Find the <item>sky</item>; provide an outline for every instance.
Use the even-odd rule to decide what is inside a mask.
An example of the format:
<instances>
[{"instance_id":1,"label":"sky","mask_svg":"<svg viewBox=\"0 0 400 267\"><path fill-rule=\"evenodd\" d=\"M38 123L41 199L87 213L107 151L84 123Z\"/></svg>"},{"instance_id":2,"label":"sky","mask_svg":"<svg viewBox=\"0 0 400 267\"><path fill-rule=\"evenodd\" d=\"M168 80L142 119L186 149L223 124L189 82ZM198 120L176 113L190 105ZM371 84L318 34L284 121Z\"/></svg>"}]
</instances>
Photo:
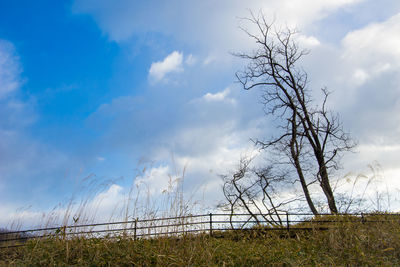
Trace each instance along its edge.
<instances>
[{"instance_id":1,"label":"sky","mask_svg":"<svg viewBox=\"0 0 400 267\"><path fill-rule=\"evenodd\" d=\"M318 101L318 90L324 86L333 92L329 104L331 108L339 113L345 127L358 142L357 150L343 158L343 168L338 175L370 173L369 164L380 170L380 183L374 187L396 195L400 191L400 2L396 0L260 0L146 1L126 0L22 1L0 1L0 223L4 225L17 217L34 219L62 205L78 193L93 201L102 197L102 210L111 210L127 196L132 185L144 185L150 195L162 195L171 180L184 176L184 191L203 200L208 209L222 198L220 175L233 170L241 156L254 150L251 139L266 138L274 132L271 121L264 115L259 90L241 90L234 74L246 64L231 53L252 51L256 46L240 28L255 29L245 18L250 16L250 12L261 13L276 24L298 29L298 43L311 52L301 61L310 78L310 88ZM89 186L98 188L91 192Z\"/></svg>"}]
</instances>

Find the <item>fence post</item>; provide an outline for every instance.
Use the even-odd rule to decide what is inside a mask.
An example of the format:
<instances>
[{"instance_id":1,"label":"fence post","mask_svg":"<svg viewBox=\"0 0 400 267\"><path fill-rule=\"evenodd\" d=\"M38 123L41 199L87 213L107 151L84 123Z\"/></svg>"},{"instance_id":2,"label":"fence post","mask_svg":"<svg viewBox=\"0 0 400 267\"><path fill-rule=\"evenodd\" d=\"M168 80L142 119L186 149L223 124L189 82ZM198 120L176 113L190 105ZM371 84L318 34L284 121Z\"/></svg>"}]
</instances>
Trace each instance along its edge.
<instances>
[{"instance_id":1,"label":"fence post","mask_svg":"<svg viewBox=\"0 0 400 267\"><path fill-rule=\"evenodd\" d=\"M137 236L137 223L138 219L136 217L134 224L134 239L136 242Z\"/></svg>"},{"instance_id":2,"label":"fence post","mask_svg":"<svg viewBox=\"0 0 400 267\"><path fill-rule=\"evenodd\" d=\"M290 227L289 220L289 216L288 212L286 212L286 216L287 226L287 230L289 233Z\"/></svg>"},{"instance_id":3,"label":"fence post","mask_svg":"<svg viewBox=\"0 0 400 267\"><path fill-rule=\"evenodd\" d=\"M210 213L209 216L209 224L210 226L209 233L211 237L213 235L212 230L212 213Z\"/></svg>"}]
</instances>

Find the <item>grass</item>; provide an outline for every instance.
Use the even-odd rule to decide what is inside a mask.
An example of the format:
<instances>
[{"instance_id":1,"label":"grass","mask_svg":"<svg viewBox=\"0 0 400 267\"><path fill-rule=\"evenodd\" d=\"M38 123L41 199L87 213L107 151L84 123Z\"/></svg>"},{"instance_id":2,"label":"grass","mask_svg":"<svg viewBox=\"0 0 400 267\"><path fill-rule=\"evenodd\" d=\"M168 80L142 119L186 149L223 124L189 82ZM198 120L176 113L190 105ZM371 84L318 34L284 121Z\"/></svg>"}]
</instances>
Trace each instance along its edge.
<instances>
[{"instance_id":1,"label":"grass","mask_svg":"<svg viewBox=\"0 0 400 267\"><path fill-rule=\"evenodd\" d=\"M214 238L206 234L194 235L187 235L180 238L162 238L134 240L128 236L123 236L105 239L83 237L70 239L54 238L38 240L30 240L25 247L5 249L0 250L0 266L7 266L272 266L400 266L400 225L398 221L391 219L389 215L379 215L380 221L383 217L388 218L388 222L377 222L363 223L350 216L341 216L335 219L336 223L330 223L328 230L295 231L289 234L285 231L255 231L215 232ZM322 217L312 221L312 226L317 228L319 223L326 226L324 222L316 222L327 220ZM372 221L376 218L371 216L366 219ZM311 222L304 222L305 225L311 225Z\"/></svg>"},{"instance_id":2,"label":"grass","mask_svg":"<svg viewBox=\"0 0 400 267\"><path fill-rule=\"evenodd\" d=\"M267 231L263 227L254 228L250 231L214 231L212 237L207 234L189 234L179 237L160 237L152 239L141 239L135 240L130 236L125 235L106 238L98 238L89 235L85 237L72 236L66 239L62 234L46 239L29 239L24 247L0 249L0 266L400 266L400 221L387 213L375 216L364 216L364 223L356 216L320 216L291 225L292 230ZM184 171L180 174L172 175L167 189L163 195L166 213L155 212L148 198L140 198L140 188L133 184L126 201L123 201L122 214L124 219L133 218L151 219L155 217L166 217L183 216L196 213L193 201L184 199L183 188ZM72 200L68 203L65 213L51 213L43 227L54 225L71 225L90 223L95 221L96 212L93 213L93 207L99 207L100 203L92 204L89 198L83 200L76 206ZM306 227L308 231L295 231L293 227ZM137 176L145 177L145 170ZM145 203L141 203L139 199L146 199ZM373 222L382 220L388 219L384 222ZM92 195L96 195L96 189ZM61 220L57 217L61 215Z\"/></svg>"}]
</instances>

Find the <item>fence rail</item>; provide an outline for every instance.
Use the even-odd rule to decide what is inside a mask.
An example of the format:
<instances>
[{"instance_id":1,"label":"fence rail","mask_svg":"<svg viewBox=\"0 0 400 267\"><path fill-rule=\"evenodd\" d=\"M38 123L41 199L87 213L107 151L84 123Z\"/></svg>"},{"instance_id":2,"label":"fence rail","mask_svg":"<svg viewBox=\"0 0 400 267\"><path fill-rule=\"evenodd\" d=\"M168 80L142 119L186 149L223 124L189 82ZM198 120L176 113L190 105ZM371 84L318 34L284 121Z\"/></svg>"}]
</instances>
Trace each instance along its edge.
<instances>
[{"instance_id":1,"label":"fence rail","mask_svg":"<svg viewBox=\"0 0 400 267\"><path fill-rule=\"evenodd\" d=\"M379 223L393 221L400 223L400 213L378 213L339 214L322 214L316 218L313 214L302 213L249 214L245 213L238 214L216 213L210 213L208 214L179 216L166 218L138 219L126 221L85 224L80 224L16 231L4 231L0 232L0 248L5 248L21 246L25 245L26 241L30 239L36 239L52 237L69 238L76 236L91 238L111 238L122 235L133 239L158 237L163 236L174 236L178 237L187 234L204 233L212 235L217 231L240 230L289 231L320 230L325 230L332 226L334 222L367 223ZM338 221L338 217L342 219Z\"/></svg>"}]
</instances>

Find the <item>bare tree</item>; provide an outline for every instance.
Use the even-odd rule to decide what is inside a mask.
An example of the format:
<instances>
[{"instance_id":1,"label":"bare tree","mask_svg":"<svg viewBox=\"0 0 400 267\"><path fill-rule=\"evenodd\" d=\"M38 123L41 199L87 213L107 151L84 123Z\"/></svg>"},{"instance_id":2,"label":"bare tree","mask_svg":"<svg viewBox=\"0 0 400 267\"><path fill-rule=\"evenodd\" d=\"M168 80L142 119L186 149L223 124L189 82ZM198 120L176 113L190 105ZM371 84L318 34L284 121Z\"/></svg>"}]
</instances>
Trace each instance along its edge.
<instances>
[{"instance_id":1,"label":"bare tree","mask_svg":"<svg viewBox=\"0 0 400 267\"><path fill-rule=\"evenodd\" d=\"M257 88L262 89L262 100L265 106L265 113L273 117L277 123L277 135L267 140L257 140L256 144L262 149L266 149L277 155L279 164L292 166L296 174L295 180L299 182L310 210L315 214L319 214L309 189L310 184L319 184L326 199L327 206L332 213L338 212L331 184L330 177L333 171L338 169L340 156L343 152L351 150L355 144L344 130L337 114L327 109L327 100L330 94L326 88L322 88L323 100L319 105L314 103L308 85L308 75L298 64L301 58L309 53L305 50L301 50L295 40L296 31L286 28L282 30L274 28L272 24L268 24L262 15L257 17L253 15L248 20L257 27L257 35L245 29L243 30L257 43L257 49L250 53L239 53L235 55L246 60L248 64L244 69L236 74L238 80L246 90Z\"/></svg>"},{"instance_id":2,"label":"bare tree","mask_svg":"<svg viewBox=\"0 0 400 267\"><path fill-rule=\"evenodd\" d=\"M287 207L290 203L295 202L300 200L298 196L291 198L285 199L279 196L279 192L278 187L285 186L286 182L283 175L279 175L274 171L272 166L257 168L250 165L255 157L241 157L237 170L231 175L222 175L224 182L223 187L223 191L226 201L219 205L220 208L230 213L231 224L234 229L232 222L232 218L236 212L244 212L249 215L248 221L252 221L258 224L283 225L283 221L281 217L282 213L287 212ZM242 224L243 228L247 222Z\"/></svg>"}]
</instances>

